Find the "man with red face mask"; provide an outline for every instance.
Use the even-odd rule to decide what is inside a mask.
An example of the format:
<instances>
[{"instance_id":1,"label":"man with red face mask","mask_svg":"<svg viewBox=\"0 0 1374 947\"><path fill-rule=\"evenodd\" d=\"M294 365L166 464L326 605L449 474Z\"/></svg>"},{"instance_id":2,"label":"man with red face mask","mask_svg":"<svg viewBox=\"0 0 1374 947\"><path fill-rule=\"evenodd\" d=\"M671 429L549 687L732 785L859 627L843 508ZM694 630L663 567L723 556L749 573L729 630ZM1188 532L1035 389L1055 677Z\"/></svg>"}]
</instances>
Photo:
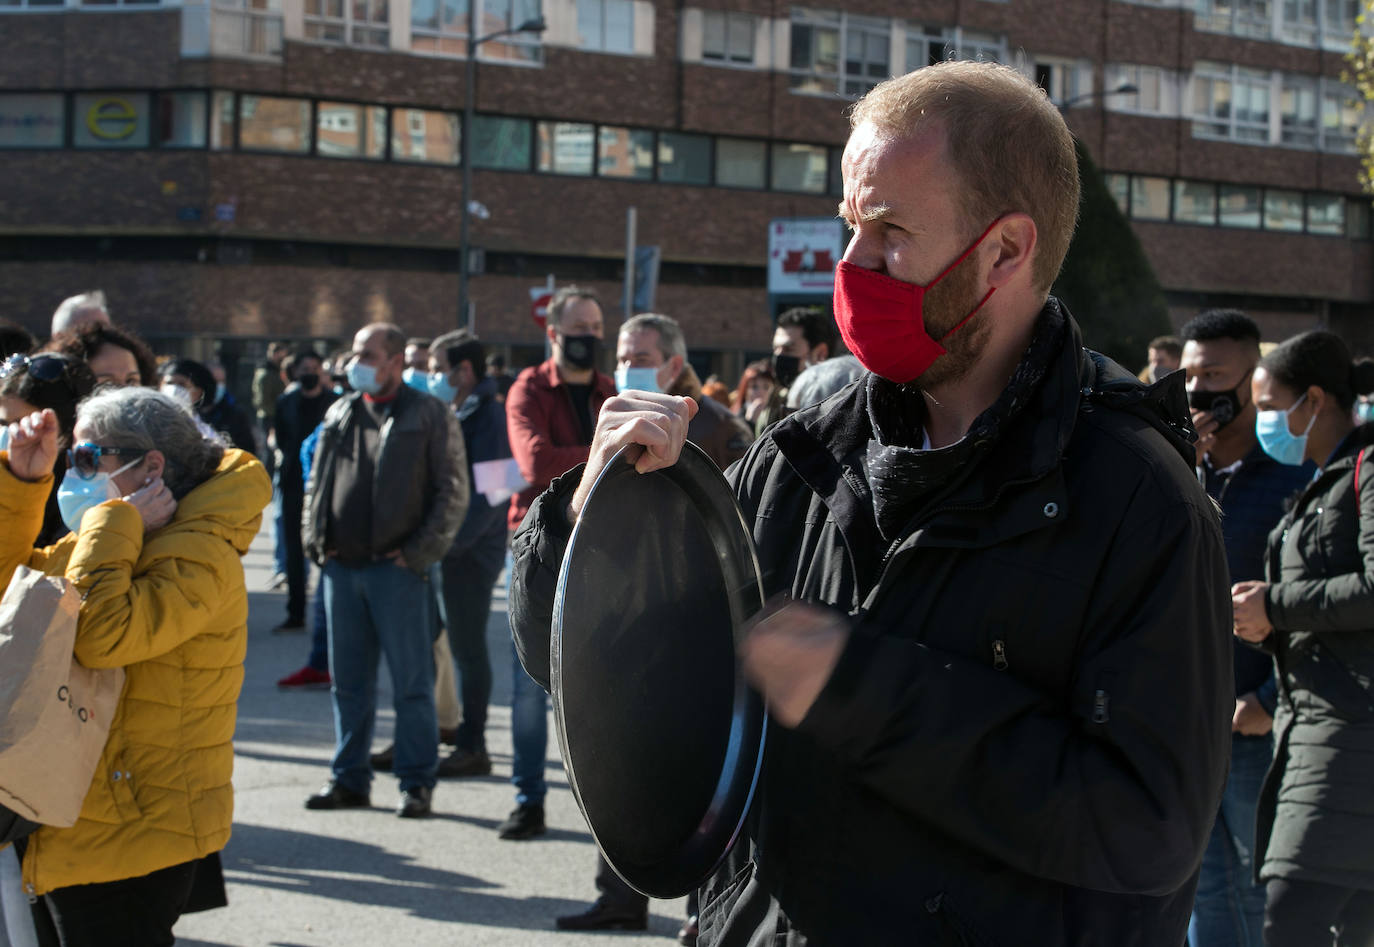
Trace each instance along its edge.
<instances>
[{"instance_id":1,"label":"man with red face mask","mask_svg":"<svg viewBox=\"0 0 1374 947\"><path fill-rule=\"evenodd\" d=\"M755 624L739 649L746 669L772 716L760 781L743 835L701 892L700 945L825 944L1180 945L1185 936L1198 870L1226 775L1233 703L1226 560L1217 515L1194 475L1193 433L1181 376L1150 389L1113 362L1086 349L1074 319L1049 292L1072 237L1080 189L1072 138L1044 92L1007 66L947 61L880 84L855 106L845 157L843 215L855 232L836 274L835 315L847 345L869 371L821 409L803 409L771 428L727 474L755 542L766 594L793 599ZM607 401L586 463L541 494L515 538L511 617L527 670L547 683L549 616L565 541L599 472L620 447L633 447L641 473L676 462L694 405L668 396L636 393Z\"/></svg>"}]
</instances>

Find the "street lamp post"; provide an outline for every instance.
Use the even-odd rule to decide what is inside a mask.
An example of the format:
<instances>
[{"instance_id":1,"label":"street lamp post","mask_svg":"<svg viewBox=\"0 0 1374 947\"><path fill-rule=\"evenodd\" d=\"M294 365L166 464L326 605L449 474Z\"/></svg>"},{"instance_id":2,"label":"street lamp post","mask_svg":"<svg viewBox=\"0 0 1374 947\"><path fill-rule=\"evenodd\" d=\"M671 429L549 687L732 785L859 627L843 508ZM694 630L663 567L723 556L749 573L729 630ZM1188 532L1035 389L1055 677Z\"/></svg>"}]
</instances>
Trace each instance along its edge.
<instances>
[{"instance_id":1,"label":"street lamp post","mask_svg":"<svg viewBox=\"0 0 1374 947\"><path fill-rule=\"evenodd\" d=\"M1098 92L1094 91L1081 94L1072 97L1059 104L1058 109L1063 112L1077 103L1099 98L1104 99L1111 95L1135 93L1140 91L1136 85L1129 83L1124 83L1115 89Z\"/></svg>"},{"instance_id":2,"label":"street lamp post","mask_svg":"<svg viewBox=\"0 0 1374 947\"><path fill-rule=\"evenodd\" d=\"M528 20L517 27L505 29L478 37L476 11L478 0L467 0L468 6L467 34L469 39L467 51L464 112L460 141L460 158L462 178L462 202L460 213L459 305L458 322L459 327L470 327L469 283L470 221L474 200L472 193L471 141L475 115L475 90L477 55L481 44L499 38L520 33L542 33L547 27L542 15Z\"/></svg>"}]
</instances>

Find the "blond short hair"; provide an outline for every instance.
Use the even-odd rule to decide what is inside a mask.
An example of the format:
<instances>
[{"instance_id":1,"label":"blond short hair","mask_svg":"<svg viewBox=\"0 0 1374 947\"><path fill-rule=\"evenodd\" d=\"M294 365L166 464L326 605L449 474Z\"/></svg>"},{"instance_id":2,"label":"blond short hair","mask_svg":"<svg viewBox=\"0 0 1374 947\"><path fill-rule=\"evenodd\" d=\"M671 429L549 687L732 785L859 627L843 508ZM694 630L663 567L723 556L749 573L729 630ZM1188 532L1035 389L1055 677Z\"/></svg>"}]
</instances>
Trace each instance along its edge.
<instances>
[{"instance_id":1,"label":"blond short hair","mask_svg":"<svg viewBox=\"0 0 1374 947\"><path fill-rule=\"evenodd\" d=\"M931 123L941 123L946 132L949 161L965 185L962 203L971 240L997 217L1019 211L1031 217L1037 227L1038 245L1032 264L1032 278L1037 289L1047 293L1061 268L1076 226L1080 195L1078 163L1073 139L1062 117L1043 90L1008 66L987 62L946 61L882 82L862 98L851 111L851 129L868 122L883 132L909 138Z\"/></svg>"}]
</instances>

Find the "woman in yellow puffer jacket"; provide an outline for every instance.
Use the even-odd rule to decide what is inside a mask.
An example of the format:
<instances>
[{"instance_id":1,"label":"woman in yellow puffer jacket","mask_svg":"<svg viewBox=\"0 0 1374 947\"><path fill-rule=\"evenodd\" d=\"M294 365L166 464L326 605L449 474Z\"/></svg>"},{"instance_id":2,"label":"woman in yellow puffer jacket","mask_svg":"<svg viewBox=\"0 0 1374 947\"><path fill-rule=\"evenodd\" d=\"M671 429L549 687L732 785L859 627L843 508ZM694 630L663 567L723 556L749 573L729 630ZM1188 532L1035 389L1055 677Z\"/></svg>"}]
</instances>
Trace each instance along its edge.
<instances>
[{"instance_id":1,"label":"woman in yellow puffer jacket","mask_svg":"<svg viewBox=\"0 0 1374 947\"><path fill-rule=\"evenodd\" d=\"M247 599L241 558L258 529L271 489L266 473L254 457L203 438L186 412L171 399L148 389L130 388L98 393L81 404L59 502L72 534L44 550L31 545L40 528L57 450L57 421L51 410L31 415L9 426L9 452L0 456L0 588L20 563L71 580L82 595L74 655L87 667L125 667L126 681L106 745L76 825L68 828L44 827L29 837L22 864L25 889L51 916L64 947L173 944L171 928L187 903L197 861L224 848L232 822L232 740L246 648Z\"/></svg>"}]
</instances>

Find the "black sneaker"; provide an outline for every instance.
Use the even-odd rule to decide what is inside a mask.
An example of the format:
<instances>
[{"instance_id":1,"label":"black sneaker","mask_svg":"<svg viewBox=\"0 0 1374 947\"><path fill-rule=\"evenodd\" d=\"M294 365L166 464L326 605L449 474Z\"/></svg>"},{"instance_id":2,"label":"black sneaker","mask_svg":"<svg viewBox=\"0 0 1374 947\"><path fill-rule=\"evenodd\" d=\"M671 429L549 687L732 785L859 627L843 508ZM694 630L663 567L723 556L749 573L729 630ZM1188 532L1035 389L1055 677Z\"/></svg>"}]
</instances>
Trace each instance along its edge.
<instances>
[{"instance_id":1,"label":"black sneaker","mask_svg":"<svg viewBox=\"0 0 1374 947\"><path fill-rule=\"evenodd\" d=\"M498 837L507 840L522 840L545 834L546 829L543 805L522 804L516 807L498 828Z\"/></svg>"},{"instance_id":2,"label":"black sneaker","mask_svg":"<svg viewBox=\"0 0 1374 947\"><path fill-rule=\"evenodd\" d=\"M432 791L429 787L416 786L402 791L397 809L397 815L402 818L421 818L429 816L432 811L431 807Z\"/></svg>"},{"instance_id":3,"label":"black sneaker","mask_svg":"<svg viewBox=\"0 0 1374 947\"><path fill-rule=\"evenodd\" d=\"M459 747L437 764L437 776L441 778L458 778L490 775L492 769L491 760L485 751L472 752Z\"/></svg>"},{"instance_id":4,"label":"black sneaker","mask_svg":"<svg viewBox=\"0 0 1374 947\"><path fill-rule=\"evenodd\" d=\"M347 788L335 781L330 781L317 793L307 799L305 805L307 809L318 810L329 810L349 808L361 808L370 806L370 797L368 793L360 793Z\"/></svg>"},{"instance_id":5,"label":"black sneaker","mask_svg":"<svg viewBox=\"0 0 1374 947\"><path fill-rule=\"evenodd\" d=\"M288 619L271 629L273 634L293 633L305 631L304 621Z\"/></svg>"}]
</instances>

